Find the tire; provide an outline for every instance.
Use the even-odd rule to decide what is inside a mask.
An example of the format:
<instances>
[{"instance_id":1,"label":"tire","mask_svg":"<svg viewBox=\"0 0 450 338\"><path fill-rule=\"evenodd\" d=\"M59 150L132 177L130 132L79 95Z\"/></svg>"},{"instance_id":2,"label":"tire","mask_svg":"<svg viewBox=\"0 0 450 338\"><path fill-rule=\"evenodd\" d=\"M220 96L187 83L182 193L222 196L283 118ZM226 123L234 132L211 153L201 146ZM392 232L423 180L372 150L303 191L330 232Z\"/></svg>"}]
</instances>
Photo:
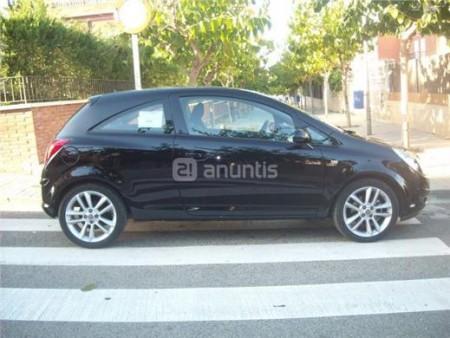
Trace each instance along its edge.
<instances>
[{"instance_id":1,"label":"tire","mask_svg":"<svg viewBox=\"0 0 450 338\"><path fill-rule=\"evenodd\" d=\"M82 247L89 248L100 248L105 247L112 243L120 234L123 230L127 222L127 211L120 197L112 190L102 185L96 184L83 184L72 189L64 195L59 206L58 215L60 226L67 237L74 243Z\"/></svg>"},{"instance_id":2,"label":"tire","mask_svg":"<svg viewBox=\"0 0 450 338\"><path fill-rule=\"evenodd\" d=\"M333 211L333 220L336 227L341 234L352 240L360 242L372 242L378 240L387 234L392 227L397 222L399 214L399 204L397 196L390 186L380 180L374 179L361 179L351 183L342 190L338 196ZM367 194L369 195L369 201L366 200Z\"/></svg>"}]
</instances>

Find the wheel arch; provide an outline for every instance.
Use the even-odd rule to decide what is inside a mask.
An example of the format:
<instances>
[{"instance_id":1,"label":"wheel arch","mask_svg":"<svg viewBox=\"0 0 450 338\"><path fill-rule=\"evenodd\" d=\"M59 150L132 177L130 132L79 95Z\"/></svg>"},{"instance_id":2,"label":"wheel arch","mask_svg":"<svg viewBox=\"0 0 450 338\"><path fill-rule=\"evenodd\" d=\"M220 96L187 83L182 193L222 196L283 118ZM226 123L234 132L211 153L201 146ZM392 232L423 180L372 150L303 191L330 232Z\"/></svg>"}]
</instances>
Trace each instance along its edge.
<instances>
[{"instance_id":1,"label":"wheel arch","mask_svg":"<svg viewBox=\"0 0 450 338\"><path fill-rule=\"evenodd\" d=\"M402 201L404 199L405 193L400 182L398 182L395 178L383 173L375 172L365 172L354 176L343 184L340 188L334 195L327 214L330 217L336 205L337 200L339 196L346 187L356 181L364 179L376 179L381 181L389 186L394 192L397 198L399 205L399 215L402 215L404 208Z\"/></svg>"},{"instance_id":2,"label":"wheel arch","mask_svg":"<svg viewBox=\"0 0 450 338\"><path fill-rule=\"evenodd\" d=\"M68 183L68 184L64 185L58 193L55 199L55 208L58 214L59 213L59 209L61 202L66 194L71 190L79 185L90 184L98 185L109 189L113 191L118 197L122 202L126 210L128 215L130 215L130 209L119 190L112 184L104 180L90 177L82 177Z\"/></svg>"}]
</instances>

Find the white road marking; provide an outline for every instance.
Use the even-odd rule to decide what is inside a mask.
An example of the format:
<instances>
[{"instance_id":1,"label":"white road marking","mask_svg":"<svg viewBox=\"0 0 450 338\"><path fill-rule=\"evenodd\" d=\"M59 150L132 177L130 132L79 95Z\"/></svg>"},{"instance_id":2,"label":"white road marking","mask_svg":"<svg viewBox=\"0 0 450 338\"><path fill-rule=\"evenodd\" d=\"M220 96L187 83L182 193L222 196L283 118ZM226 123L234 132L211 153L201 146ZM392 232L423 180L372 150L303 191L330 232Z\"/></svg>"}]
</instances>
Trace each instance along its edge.
<instances>
[{"instance_id":1,"label":"white road marking","mask_svg":"<svg viewBox=\"0 0 450 338\"><path fill-rule=\"evenodd\" d=\"M8 218L0 218L0 232L62 232L61 228L57 219L28 219ZM153 229L147 225L149 224L144 222L138 223L134 222L130 222L126 227L125 231L136 231L141 232L150 231Z\"/></svg>"},{"instance_id":2,"label":"white road marking","mask_svg":"<svg viewBox=\"0 0 450 338\"><path fill-rule=\"evenodd\" d=\"M450 255L450 248L438 238L420 238L421 239L385 240L373 243L357 243L348 241L295 243L283 244L229 245L170 247L114 247L101 250L89 250L76 247L6 247L0 248L0 263L6 265L95 266L159 266L182 265L219 264L239 264L291 262L327 261L426 256L445 255Z\"/></svg>"},{"instance_id":3,"label":"white road marking","mask_svg":"<svg viewBox=\"0 0 450 338\"><path fill-rule=\"evenodd\" d=\"M101 289L85 292L73 289L20 289L8 288L0 289L0 320L86 322L165 322L188 321L262 320L296 318L312 318L338 316L363 315L450 310L450 278L434 279L328 284L288 286L212 288L160 289Z\"/></svg>"},{"instance_id":4,"label":"white road marking","mask_svg":"<svg viewBox=\"0 0 450 338\"><path fill-rule=\"evenodd\" d=\"M0 218L0 232L62 232L57 219L36 219ZM188 228L193 230L196 229L205 229L205 225L206 224L195 222L169 222L165 221L141 222L136 222L130 221L127 225L125 229L126 232L143 232L169 230L182 230ZM308 224L308 220L295 220L289 221L285 220L283 224L279 226L275 223L271 226L267 227L267 221L261 223L261 228L274 228L299 227L302 225ZM220 221L218 222L210 223L206 228L215 229L214 225L219 225L219 228L239 229L239 225L235 220L234 224L230 222L226 223ZM400 225L416 225L421 223L417 218L413 218L397 223ZM258 224L254 224L254 221L250 226L248 222L240 228L245 229L253 229L258 228Z\"/></svg>"},{"instance_id":5,"label":"white road marking","mask_svg":"<svg viewBox=\"0 0 450 338\"><path fill-rule=\"evenodd\" d=\"M298 228L302 226L314 226L307 220L299 220L291 219L289 220L262 220L264 221L251 220L235 221L237 220L222 221L224 220L207 222L201 221L136 221L130 220L125 228L125 232L141 232L164 231L207 230L239 230L262 229L275 229ZM57 219L29 219L7 218L0 218L0 232L62 232Z\"/></svg>"},{"instance_id":6,"label":"white road marking","mask_svg":"<svg viewBox=\"0 0 450 338\"><path fill-rule=\"evenodd\" d=\"M413 218L409 219L402 221L399 222L398 225L419 225L422 223L416 218Z\"/></svg>"},{"instance_id":7,"label":"white road marking","mask_svg":"<svg viewBox=\"0 0 450 338\"><path fill-rule=\"evenodd\" d=\"M31 219L9 218L0 218L0 231L4 231L29 232L36 232L61 231L58 221L54 219Z\"/></svg>"}]
</instances>

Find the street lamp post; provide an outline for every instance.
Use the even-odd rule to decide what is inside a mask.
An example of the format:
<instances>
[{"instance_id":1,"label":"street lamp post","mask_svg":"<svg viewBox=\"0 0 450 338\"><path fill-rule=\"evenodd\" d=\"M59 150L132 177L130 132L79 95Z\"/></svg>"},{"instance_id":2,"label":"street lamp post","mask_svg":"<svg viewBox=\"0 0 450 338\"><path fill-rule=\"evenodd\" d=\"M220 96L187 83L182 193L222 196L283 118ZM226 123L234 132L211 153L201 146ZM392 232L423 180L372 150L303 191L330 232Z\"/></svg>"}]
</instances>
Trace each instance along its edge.
<instances>
[{"instance_id":1,"label":"street lamp post","mask_svg":"<svg viewBox=\"0 0 450 338\"><path fill-rule=\"evenodd\" d=\"M149 22L149 10L145 0L118 0L116 4L116 10L117 18L120 22L124 31L131 34L132 55L133 63L133 68L135 87L138 90L142 89L140 65L139 47L138 40L138 34L145 29Z\"/></svg>"},{"instance_id":2,"label":"street lamp post","mask_svg":"<svg viewBox=\"0 0 450 338\"><path fill-rule=\"evenodd\" d=\"M132 51L133 61L134 80L135 84L135 89L139 89L138 90L142 89L141 77L140 64L139 47L138 42L138 38L137 34L131 34Z\"/></svg>"}]
</instances>

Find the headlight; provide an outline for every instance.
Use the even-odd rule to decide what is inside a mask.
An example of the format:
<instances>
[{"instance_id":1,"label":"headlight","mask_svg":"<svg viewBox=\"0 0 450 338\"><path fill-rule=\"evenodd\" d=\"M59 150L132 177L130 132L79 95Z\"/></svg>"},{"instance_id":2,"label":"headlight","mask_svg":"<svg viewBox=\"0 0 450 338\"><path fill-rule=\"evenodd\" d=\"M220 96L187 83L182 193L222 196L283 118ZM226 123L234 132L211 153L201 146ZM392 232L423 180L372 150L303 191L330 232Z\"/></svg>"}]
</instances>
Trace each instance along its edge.
<instances>
[{"instance_id":1,"label":"headlight","mask_svg":"<svg viewBox=\"0 0 450 338\"><path fill-rule=\"evenodd\" d=\"M406 151L401 149L393 148L393 151L406 163L414 170L419 171L420 169L419 163L418 162L415 156L410 153Z\"/></svg>"}]
</instances>

